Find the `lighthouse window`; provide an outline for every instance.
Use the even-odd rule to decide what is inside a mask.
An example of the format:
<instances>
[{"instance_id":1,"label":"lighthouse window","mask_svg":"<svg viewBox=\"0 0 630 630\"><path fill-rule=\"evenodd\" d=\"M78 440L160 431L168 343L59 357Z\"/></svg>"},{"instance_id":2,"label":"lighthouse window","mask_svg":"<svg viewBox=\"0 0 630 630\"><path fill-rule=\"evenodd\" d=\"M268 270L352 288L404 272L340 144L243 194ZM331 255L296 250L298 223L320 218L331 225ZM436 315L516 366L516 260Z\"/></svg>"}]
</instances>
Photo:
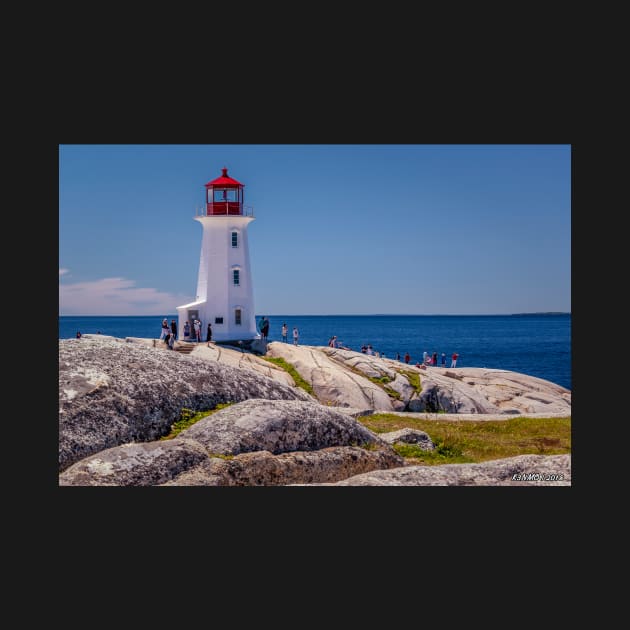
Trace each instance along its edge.
<instances>
[{"instance_id":1,"label":"lighthouse window","mask_svg":"<svg viewBox=\"0 0 630 630\"><path fill-rule=\"evenodd\" d=\"M235 324L237 325L241 325L241 309L235 309Z\"/></svg>"},{"instance_id":2,"label":"lighthouse window","mask_svg":"<svg viewBox=\"0 0 630 630\"><path fill-rule=\"evenodd\" d=\"M214 189L214 202L228 201L232 202L237 201L237 191L234 189Z\"/></svg>"},{"instance_id":3,"label":"lighthouse window","mask_svg":"<svg viewBox=\"0 0 630 630\"><path fill-rule=\"evenodd\" d=\"M240 285L240 270L236 269L237 270L233 270L233 281L234 285Z\"/></svg>"},{"instance_id":4,"label":"lighthouse window","mask_svg":"<svg viewBox=\"0 0 630 630\"><path fill-rule=\"evenodd\" d=\"M232 232L231 235L232 247L238 247L238 233L236 232Z\"/></svg>"}]
</instances>

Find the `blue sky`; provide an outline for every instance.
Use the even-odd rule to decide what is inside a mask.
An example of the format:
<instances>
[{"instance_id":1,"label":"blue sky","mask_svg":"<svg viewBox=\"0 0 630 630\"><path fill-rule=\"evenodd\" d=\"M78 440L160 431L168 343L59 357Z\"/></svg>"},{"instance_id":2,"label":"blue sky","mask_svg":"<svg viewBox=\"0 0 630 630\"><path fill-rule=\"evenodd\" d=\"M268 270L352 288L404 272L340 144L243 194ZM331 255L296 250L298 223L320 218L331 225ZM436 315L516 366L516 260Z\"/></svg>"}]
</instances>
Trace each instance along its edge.
<instances>
[{"instance_id":1,"label":"blue sky","mask_svg":"<svg viewBox=\"0 0 630 630\"><path fill-rule=\"evenodd\" d=\"M256 314L272 315L335 314L493 314L571 310L571 146L563 145L59 145L59 315L174 315L176 307L195 298L202 229L193 216L204 201L205 183L221 175L222 167L245 186L245 204L253 206L256 219L248 229Z\"/></svg>"}]
</instances>

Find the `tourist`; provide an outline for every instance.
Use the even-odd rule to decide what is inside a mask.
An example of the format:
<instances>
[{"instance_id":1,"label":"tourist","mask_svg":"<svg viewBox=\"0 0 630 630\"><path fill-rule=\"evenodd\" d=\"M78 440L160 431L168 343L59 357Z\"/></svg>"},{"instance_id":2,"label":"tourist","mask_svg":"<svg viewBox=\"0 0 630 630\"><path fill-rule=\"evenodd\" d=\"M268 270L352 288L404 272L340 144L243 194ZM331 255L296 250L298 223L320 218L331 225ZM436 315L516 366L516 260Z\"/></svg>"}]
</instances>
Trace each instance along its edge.
<instances>
[{"instance_id":1,"label":"tourist","mask_svg":"<svg viewBox=\"0 0 630 630\"><path fill-rule=\"evenodd\" d=\"M396 354L396 361L400 361L400 354L398 351Z\"/></svg>"},{"instance_id":2,"label":"tourist","mask_svg":"<svg viewBox=\"0 0 630 630\"><path fill-rule=\"evenodd\" d=\"M285 322L283 322L281 330L282 341L286 343L287 342L288 328Z\"/></svg>"},{"instance_id":3,"label":"tourist","mask_svg":"<svg viewBox=\"0 0 630 630\"><path fill-rule=\"evenodd\" d=\"M194 331L194 336L196 341L199 342L201 341L201 321L197 319L195 319L193 323Z\"/></svg>"},{"instance_id":4,"label":"tourist","mask_svg":"<svg viewBox=\"0 0 630 630\"><path fill-rule=\"evenodd\" d=\"M209 347L210 343L212 340L212 333L211 324L209 321L207 328L207 339L206 339L208 347Z\"/></svg>"},{"instance_id":5,"label":"tourist","mask_svg":"<svg viewBox=\"0 0 630 630\"><path fill-rule=\"evenodd\" d=\"M184 341L190 341L190 325L188 320L186 320L184 326Z\"/></svg>"},{"instance_id":6,"label":"tourist","mask_svg":"<svg viewBox=\"0 0 630 630\"><path fill-rule=\"evenodd\" d=\"M82 335L80 331L77 331L76 336L77 339L80 339Z\"/></svg>"},{"instance_id":7,"label":"tourist","mask_svg":"<svg viewBox=\"0 0 630 630\"><path fill-rule=\"evenodd\" d=\"M366 354L371 356L374 355L374 352L371 344L368 344L366 352Z\"/></svg>"},{"instance_id":8,"label":"tourist","mask_svg":"<svg viewBox=\"0 0 630 630\"><path fill-rule=\"evenodd\" d=\"M264 317L261 330L262 334L264 340L267 342L270 323L267 317Z\"/></svg>"},{"instance_id":9,"label":"tourist","mask_svg":"<svg viewBox=\"0 0 630 630\"><path fill-rule=\"evenodd\" d=\"M432 366L437 367L438 363L438 356L437 352L433 352L432 355L432 362L431 360Z\"/></svg>"},{"instance_id":10,"label":"tourist","mask_svg":"<svg viewBox=\"0 0 630 630\"><path fill-rule=\"evenodd\" d=\"M167 345L170 350L174 350L175 334L173 333L171 333L169 337L169 339Z\"/></svg>"},{"instance_id":11,"label":"tourist","mask_svg":"<svg viewBox=\"0 0 630 630\"><path fill-rule=\"evenodd\" d=\"M459 356L458 353L454 352L452 356L451 368L455 368L457 363L458 357Z\"/></svg>"},{"instance_id":12,"label":"tourist","mask_svg":"<svg viewBox=\"0 0 630 630\"><path fill-rule=\"evenodd\" d=\"M163 340L168 333L169 335L169 326L167 318L162 319L161 331L160 340Z\"/></svg>"},{"instance_id":13,"label":"tourist","mask_svg":"<svg viewBox=\"0 0 630 630\"><path fill-rule=\"evenodd\" d=\"M262 340L266 341L268 336L269 326L269 321L266 316L264 316L260 319L259 324L259 331L261 335Z\"/></svg>"},{"instance_id":14,"label":"tourist","mask_svg":"<svg viewBox=\"0 0 630 630\"><path fill-rule=\"evenodd\" d=\"M445 368L446 366L446 357L445 353L442 353L441 356L441 364L442 368Z\"/></svg>"},{"instance_id":15,"label":"tourist","mask_svg":"<svg viewBox=\"0 0 630 630\"><path fill-rule=\"evenodd\" d=\"M299 333L298 328L294 326L293 329L293 341L294 345L298 346L299 337Z\"/></svg>"},{"instance_id":16,"label":"tourist","mask_svg":"<svg viewBox=\"0 0 630 630\"><path fill-rule=\"evenodd\" d=\"M426 364L427 362L427 358L428 354L426 350L423 353L423 364Z\"/></svg>"},{"instance_id":17,"label":"tourist","mask_svg":"<svg viewBox=\"0 0 630 630\"><path fill-rule=\"evenodd\" d=\"M173 319L172 318L170 328L171 326L171 332L175 339L177 338L177 325L175 320Z\"/></svg>"},{"instance_id":18,"label":"tourist","mask_svg":"<svg viewBox=\"0 0 630 630\"><path fill-rule=\"evenodd\" d=\"M410 364L409 363L411 359L411 358L408 352L407 351L404 357L404 360L406 364Z\"/></svg>"}]
</instances>

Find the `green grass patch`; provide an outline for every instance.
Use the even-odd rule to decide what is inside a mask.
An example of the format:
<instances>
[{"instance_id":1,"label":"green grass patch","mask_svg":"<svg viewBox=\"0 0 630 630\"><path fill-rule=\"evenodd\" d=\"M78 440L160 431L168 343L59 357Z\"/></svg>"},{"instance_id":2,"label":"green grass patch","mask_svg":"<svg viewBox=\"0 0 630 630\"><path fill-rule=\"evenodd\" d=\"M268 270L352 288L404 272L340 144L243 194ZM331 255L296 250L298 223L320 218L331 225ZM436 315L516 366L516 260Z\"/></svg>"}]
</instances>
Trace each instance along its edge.
<instances>
[{"instance_id":1,"label":"green grass patch","mask_svg":"<svg viewBox=\"0 0 630 630\"><path fill-rule=\"evenodd\" d=\"M401 394L395 390L391 388L384 385L382 387L384 390L389 396L398 400L401 400L402 398Z\"/></svg>"},{"instance_id":2,"label":"green grass patch","mask_svg":"<svg viewBox=\"0 0 630 630\"><path fill-rule=\"evenodd\" d=\"M422 392L422 387L420 378L420 374L410 371L400 369L396 371L407 378L409 383L414 389L418 394Z\"/></svg>"},{"instance_id":3,"label":"green grass patch","mask_svg":"<svg viewBox=\"0 0 630 630\"><path fill-rule=\"evenodd\" d=\"M182 408L179 419L171 425L171 430L169 434L160 438L160 440L165 440L172 439L180 433L202 419L213 413L229 406L234 403L218 403L213 410L209 410L196 412L188 408Z\"/></svg>"},{"instance_id":4,"label":"green grass patch","mask_svg":"<svg viewBox=\"0 0 630 630\"><path fill-rule=\"evenodd\" d=\"M429 465L448 463L478 462L526 454L542 454L547 455L571 453L571 418L530 418L522 417L501 421L467 421L433 420L388 414L375 414L358 418L359 422L376 433L388 432L408 427L425 431L431 438L437 448L433 453L426 452L413 445L398 445L394 447L402 456L408 458L411 463L425 463Z\"/></svg>"},{"instance_id":5,"label":"green grass patch","mask_svg":"<svg viewBox=\"0 0 630 630\"><path fill-rule=\"evenodd\" d=\"M298 372L293 365L289 363L284 359L280 357L272 357L262 356L263 359L274 364L283 369L292 376L296 386L300 387L313 396L314 396L313 388Z\"/></svg>"},{"instance_id":6,"label":"green grass patch","mask_svg":"<svg viewBox=\"0 0 630 630\"><path fill-rule=\"evenodd\" d=\"M387 386L387 383L391 382L394 379L392 379L386 375L379 377L371 377L367 376L363 373L355 369L354 371L376 384L384 390L389 396L399 400L401 399L401 395L393 389Z\"/></svg>"},{"instance_id":7,"label":"green grass patch","mask_svg":"<svg viewBox=\"0 0 630 630\"><path fill-rule=\"evenodd\" d=\"M400 455L406 459L412 460L408 463L419 464L434 465L452 463L474 463L473 459L464 455L457 444L448 444L443 442L436 444L435 450L431 451L426 451L414 444L399 443L393 445L393 449Z\"/></svg>"},{"instance_id":8,"label":"green grass patch","mask_svg":"<svg viewBox=\"0 0 630 630\"><path fill-rule=\"evenodd\" d=\"M370 378L373 382L377 382L382 384L386 384L392 381L393 379L386 375L384 375L378 378Z\"/></svg>"}]
</instances>

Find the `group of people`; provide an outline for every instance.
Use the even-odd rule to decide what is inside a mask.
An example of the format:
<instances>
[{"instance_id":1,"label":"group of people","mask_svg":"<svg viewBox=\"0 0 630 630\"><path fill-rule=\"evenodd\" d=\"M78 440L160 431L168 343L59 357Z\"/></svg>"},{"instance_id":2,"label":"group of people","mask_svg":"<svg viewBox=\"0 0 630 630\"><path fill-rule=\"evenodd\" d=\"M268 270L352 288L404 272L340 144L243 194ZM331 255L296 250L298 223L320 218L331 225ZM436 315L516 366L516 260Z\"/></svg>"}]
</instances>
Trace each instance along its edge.
<instances>
[{"instance_id":1,"label":"group of people","mask_svg":"<svg viewBox=\"0 0 630 630\"><path fill-rule=\"evenodd\" d=\"M361 352L370 356L375 356L378 358L386 358L385 352L381 352L377 351L374 350L371 344L363 344L361 347Z\"/></svg>"},{"instance_id":2,"label":"group of people","mask_svg":"<svg viewBox=\"0 0 630 630\"><path fill-rule=\"evenodd\" d=\"M177 325L174 318L169 325L167 318L162 320L162 329L160 338L172 350L177 336ZM184 341L191 341L202 342L201 329L201 323L200 319L193 319L192 338L191 337L191 327L189 321L185 321L183 333ZM424 350L422 362L417 361L415 367L438 366L438 352L430 354ZM264 342L268 340L270 323L267 317L263 315L258 324L258 329ZM385 353L374 350L371 344L362 344L361 353L386 359ZM337 336L333 335L328 342L329 347L351 350L339 341ZM282 342L288 343L288 326L284 321L281 328L281 338ZM296 347L299 343L299 331L295 325L292 332L293 342ZM458 353L454 352L451 356L450 368L455 368L459 357ZM206 340L209 345L212 340L212 333L211 324L208 322ZM446 368L447 358L444 351L441 355L441 367ZM411 362L411 355L406 351L403 360L407 365ZM395 357L396 361L401 361L401 354L397 352ZM77 338L81 338L81 333L77 332Z\"/></svg>"},{"instance_id":3,"label":"group of people","mask_svg":"<svg viewBox=\"0 0 630 630\"><path fill-rule=\"evenodd\" d=\"M424 350L422 363L417 361L415 365L416 367L429 366L438 367L438 353L434 352L430 354ZM454 369L457 365L457 361L459 357L458 353L454 352L451 357L451 362L450 367ZM447 358L445 353L441 353L441 367L444 368L446 367ZM404 362L409 364L411 360L411 357L407 351L404 356ZM400 361L400 354L396 353L396 360Z\"/></svg>"},{"instance_id":4,"label":"group of people","mask_svg":"<svg viewBox=\"0 0 630 630\"><path fill-rule=\"evenodd\" d=\"M202 342L202 325L200 319L194 319L192 329L189 320L184 323L183 332L183 341L189 341ZM167 318L162 319L162 327L160 339L166 343L168 347L172 349L178 333L176 320L172 319L169 327ZM207 328L206 340L209 344L212 340L212 330L211 325L209 322Z\"/></svg>"},{"instance_id":5,"label":"group of people","mask_svg":"<svg viewBox=\"0 0 630 630\"><path fill-rule=\"evenodd\" d=\"M329 347L341 349L346 350L352 350L341 342L336 335L334 335L329 339L328 344Z\"/></svg>"},{"instance_id":6,"label":"group of people","mask_svg":"<svg viewBox=\"0 0 630 630\"><path fill-rule=\"evenodd\" d=\"M175 319L171 320L170 327L167 318L162 319L161 331L160 340L164 342L168 349L174 349L174 343L177 337L177 325Z\"/></svg>"},{"instance_id":7,"label":"group of people","mask_svg":"<svg viewBox=\"0 0 630 630\"><path fill-rule=\"evenodd\" d=\"M258 327L260 333L263 341L267 341L269 332L269 319L264 315L259 322ZM288 326L284 321L281 328L281 338L282 342L288 343ZM298 327L294 326L292 331L293 343L297 346L299 342L299 332Z\"/></svg>"}]
</instances>

